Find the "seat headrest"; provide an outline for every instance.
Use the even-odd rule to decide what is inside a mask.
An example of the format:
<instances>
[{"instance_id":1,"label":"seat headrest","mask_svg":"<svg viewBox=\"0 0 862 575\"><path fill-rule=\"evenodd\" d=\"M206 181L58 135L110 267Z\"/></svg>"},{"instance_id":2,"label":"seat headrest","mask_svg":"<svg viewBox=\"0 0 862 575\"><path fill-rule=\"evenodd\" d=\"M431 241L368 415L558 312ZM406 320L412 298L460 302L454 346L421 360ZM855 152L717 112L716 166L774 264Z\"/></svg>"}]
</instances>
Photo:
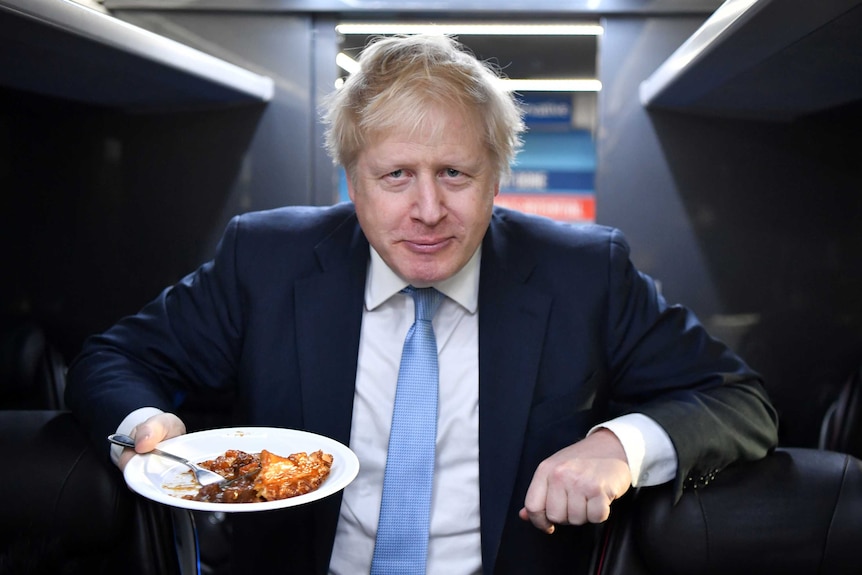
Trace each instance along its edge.
<instances>
[{"instance_id":1,"label":"seat headrest","mask_svg":"<svg viewBox=\"0 0 862 575\"><path fill-rule=\"evenodd\" d=\"M29 410L60 410L66 408L63 396L65 390L66 368L65 358L49 340L45 332L36 324L29 321L4 318L9 325L0 330L0 406L4 410L16 409Z\"/></svg>"},{"instance_id":2,"label":"seat headrest","mask_svg":"<svg viewBox=\"0 0 862 575\"><path fill-rule=\"evenodd\" d=\"M637 545L649 572L670 575L748 573L785 575L823 573L834 575L859 573L858 547L862 540L862 462L846 454L802 448L778 449L761 461L741 463L726 469L706 487L687 492L675 507L668 488L641 491L637 510Z\"/></svg>"}]
</instances>

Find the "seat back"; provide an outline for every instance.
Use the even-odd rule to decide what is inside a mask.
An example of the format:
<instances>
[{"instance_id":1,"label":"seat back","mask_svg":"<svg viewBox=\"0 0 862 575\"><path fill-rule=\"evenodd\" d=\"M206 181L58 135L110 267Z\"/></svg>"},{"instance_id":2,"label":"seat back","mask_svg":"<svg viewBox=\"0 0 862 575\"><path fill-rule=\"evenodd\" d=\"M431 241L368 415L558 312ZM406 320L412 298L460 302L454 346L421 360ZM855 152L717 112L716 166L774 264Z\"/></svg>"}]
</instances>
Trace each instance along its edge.
<instances>
[{"instance_id":1,"label":"seat back","mask_svg":"<svg viewBox=\"0 0 862 575\"><path fill-rule=\"evenodd\" d=\"M858 458L862 458L862 365L848 379L841 388L838 395L827 411L822 422L819 443L821 449L851 454Z\"/></svg>"},{"instance_id":2,"label":"seat back","mask_svg":"<svg viewBox=\"0 0 862 575\"><path fill-rule=\"evenodd\" d=\"M725 575L729 573L757 573L761 575L812 575L822 573L838 575L859 573L858 545L862 540L862 461L847 454L803 448L785 448L776 451L760 461L741 463L724 470L708 487L687 491L675 506L670 485L641 489L612 512L612 519L606 527L604 547L597 554L594 571L595 575Z\"/></svg>"},{"instance_id":3,"label":"seat back","mask_svg":"<svg viewBox=\"0 0 862 575\"><path fill-rule=\"evenodd\" d=\"M175 575L179 573L179 563L174 546L174 534L169 510L136 495L127 488L120 473L107 459L107 451L94 450L70 413L53 411L0 410L0 450L7 462L0 476L0 493L4 494L3 511L0 515L0 571L7 573L67 573L153 575Z\"/></svg>"}]
</instances>

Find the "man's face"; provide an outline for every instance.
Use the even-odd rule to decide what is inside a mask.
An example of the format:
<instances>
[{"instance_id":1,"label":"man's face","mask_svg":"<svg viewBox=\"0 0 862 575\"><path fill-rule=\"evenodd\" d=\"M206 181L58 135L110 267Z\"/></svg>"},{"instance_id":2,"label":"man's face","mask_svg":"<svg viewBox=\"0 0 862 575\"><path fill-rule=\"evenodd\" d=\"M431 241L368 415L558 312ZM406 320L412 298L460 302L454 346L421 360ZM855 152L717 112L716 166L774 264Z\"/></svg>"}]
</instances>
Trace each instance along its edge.
<instances>
[{"instance_id":1,"label":"man's face","mask_svg":"<svg viewBox=\"0 0 862 575\"><path fill-rule=\"evenodd\" d=\"M422 287L451 277L466 264L480 244L490 222L494 198L499 190L499 179L476 129L458 113L439 109L430 113L425 128L412 134L407 130L378 134L359 155L352 177L348 178L349 195L355 205L358 218L366 237L390 268L411 284Z\"/></svg>"}]
</instances>

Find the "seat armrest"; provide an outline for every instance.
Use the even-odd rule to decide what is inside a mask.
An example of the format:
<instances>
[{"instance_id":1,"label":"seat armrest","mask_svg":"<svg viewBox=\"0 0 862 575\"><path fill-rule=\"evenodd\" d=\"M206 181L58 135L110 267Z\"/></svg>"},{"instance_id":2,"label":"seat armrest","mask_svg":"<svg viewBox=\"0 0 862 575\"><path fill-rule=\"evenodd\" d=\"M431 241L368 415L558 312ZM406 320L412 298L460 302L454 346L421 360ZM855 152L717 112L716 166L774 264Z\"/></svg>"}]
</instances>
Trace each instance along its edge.
<instances>
[{"instance_id":1,"label":"seat armrest","mask_svg":"<svg viewBox=\"0 0 862 575\"><path fill-rule=\"evenodd\" d=\"M637 497L633 530L638 552L650 573L669 575L747 573L792 575L797 574L828 573L832 575L859 573L858 548L862 536L862 462L847 454L803 448L778 449L762 460L737 464L724 470L708 486L686 492L676 506L672 505L672 493L668 486L641 490Z\"/></svg>"}]
</instances>

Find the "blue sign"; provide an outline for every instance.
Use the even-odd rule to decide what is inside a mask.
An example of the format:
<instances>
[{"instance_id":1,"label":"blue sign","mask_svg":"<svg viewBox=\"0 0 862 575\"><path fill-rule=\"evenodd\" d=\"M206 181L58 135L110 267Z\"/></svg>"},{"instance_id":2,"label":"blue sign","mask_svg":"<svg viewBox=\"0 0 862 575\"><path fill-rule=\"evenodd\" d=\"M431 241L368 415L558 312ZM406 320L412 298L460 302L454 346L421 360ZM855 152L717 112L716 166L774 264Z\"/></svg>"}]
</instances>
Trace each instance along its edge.
<instances>
[{"instance_id":1,"label":"blue sign","mask_svg":"<svg viewBox=\"0 0 862 575\"><path fill-rule=\"evenodd\" d=\"M548 96L539 98L534 96L525 96L521 102L524 113L524 119L527 126L534 129L545 129L566 130L571 127L573 110L571 98Z\"/></svg>"}]
</instances>

